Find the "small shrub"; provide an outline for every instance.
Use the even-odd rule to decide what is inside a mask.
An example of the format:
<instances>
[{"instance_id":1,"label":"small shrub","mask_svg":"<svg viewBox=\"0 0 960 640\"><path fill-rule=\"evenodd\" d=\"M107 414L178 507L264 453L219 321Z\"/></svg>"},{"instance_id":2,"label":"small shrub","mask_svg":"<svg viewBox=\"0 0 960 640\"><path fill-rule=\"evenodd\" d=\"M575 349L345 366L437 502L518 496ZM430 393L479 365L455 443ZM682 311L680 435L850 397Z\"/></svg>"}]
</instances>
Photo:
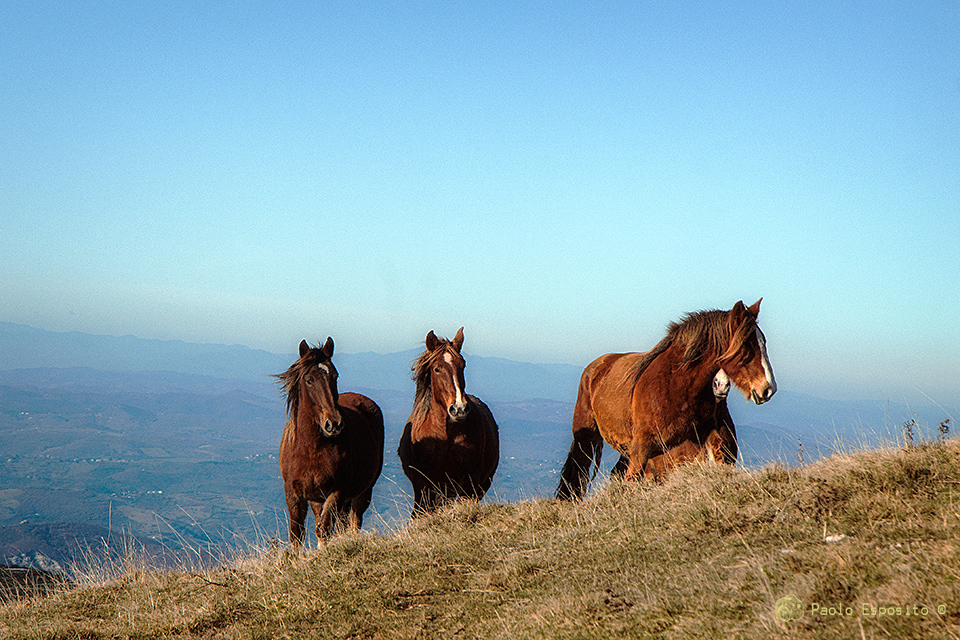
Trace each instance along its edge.
<instances>
[{"instance_id":1,"label":"small shrub","mask_svg":"<svg viewBox=\"0 0 960 640\"><path fill-rule=\"evenodd\" d=\"M918 426L915 418L903 423L902 429L904 438L904 444L908 447L913 446L915 441L915 430Z\"/></svg>"},{"instance_id":2,"label":"small shrub","mask_svg":"<svg viewBox=\"0 0 960 640\"><path fill-rule=\"evenodd\" d=\"M938 442L943 443L949 438L950 428L950 418L947 418L940 422L938 430L938 436L937 438Z\"/></svg>"}]
</instances>

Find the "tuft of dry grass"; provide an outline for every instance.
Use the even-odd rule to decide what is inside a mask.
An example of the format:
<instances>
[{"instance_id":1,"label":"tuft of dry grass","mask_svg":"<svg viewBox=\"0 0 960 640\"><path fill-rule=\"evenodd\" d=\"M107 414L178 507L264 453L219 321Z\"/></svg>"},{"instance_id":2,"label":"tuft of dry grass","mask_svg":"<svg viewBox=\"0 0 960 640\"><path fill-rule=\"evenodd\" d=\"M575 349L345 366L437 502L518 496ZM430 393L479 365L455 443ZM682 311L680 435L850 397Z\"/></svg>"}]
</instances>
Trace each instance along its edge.
<instances>
[{"instance_id":1,"label":"tuft of dry grass","mask_svg":"<svg viewBox=\"0 0 960 640\"><path fill-rule=\"evenodd\" d=\"M131 567L103 582L0 608L0 636L7 638L493 638L741 637L746 638L957 638L960 631L960 442L947 442L837 455L798 469L771 466L754 472L714 465L689 465L658 486L610 483L581 504L539 500L509 504L460 503L382 536L366 533L343 535L321 549L297 556L270 546L211 570L154 571ZM799 620L777 617L777 602L790 595L802 604Z\"/></svg>"}]
</instances>

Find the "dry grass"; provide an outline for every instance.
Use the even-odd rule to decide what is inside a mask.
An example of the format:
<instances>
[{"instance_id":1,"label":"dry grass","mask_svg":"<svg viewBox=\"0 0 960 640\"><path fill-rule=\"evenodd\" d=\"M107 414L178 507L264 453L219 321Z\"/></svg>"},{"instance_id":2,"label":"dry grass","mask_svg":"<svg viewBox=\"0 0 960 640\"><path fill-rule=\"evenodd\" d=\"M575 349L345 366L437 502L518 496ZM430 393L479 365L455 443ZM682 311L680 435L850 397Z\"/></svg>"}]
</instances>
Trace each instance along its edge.
<instances>
[{"instance_id":1,"label":"dry grass","mask_svg":"<svg viewBox=\"0 0 960 640\"><path fill-rule=\"evenodd\" d=\"M87 587L0 608L0 636L7 638L589 638L643 637L844 638L958 638L960 627L960 443L953 442L841 455L798 469L771 467L752 472L710 465L689 467L657 487L612 483L581 504L563 504L545 500L502 505L460 504L384 536L363 534L340 537L323 549L298 557L270 548L211 571L155 572L128 567L121 576ZM794 594L805 607L802 619L783 622L774 614L777 600ZM842 615L813 613L814 604L833 611Z\"/></svg>"}]
</instances>

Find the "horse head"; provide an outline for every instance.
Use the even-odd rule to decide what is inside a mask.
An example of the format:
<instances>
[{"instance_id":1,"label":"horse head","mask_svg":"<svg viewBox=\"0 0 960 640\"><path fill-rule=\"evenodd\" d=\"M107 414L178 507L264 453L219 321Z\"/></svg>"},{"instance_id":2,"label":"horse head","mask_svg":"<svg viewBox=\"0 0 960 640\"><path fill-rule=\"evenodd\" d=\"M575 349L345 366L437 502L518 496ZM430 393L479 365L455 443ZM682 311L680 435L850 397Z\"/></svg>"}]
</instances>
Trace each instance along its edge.
<instances>
[{"instance_id":1,"label":"horse head","mask_svg":"<svg viewBox=\"0 0 960 640\"><path fill-rule=\"evenodd\" d=\"M342 431L342 419L338 406L339 396L337 386L338 373L331 360L334 350L333 339L329 337L321 348L311 348L304 339L299 346L300 359L303 364L299 391L302 399L307 399L312 407L313 419L326 437L336 437Z\"/></svg>"},{"instance_id":2,"label":"horse head","mask_svg":"<svg viewBox=\"0 0 960 640\"><path fill-rule=\"evenodd\" d=\"M759 405L769 401L776 392L777 388L772 368L767 354L765 338L756 322L762 298L748 308L741 300L728 312L727 319L730 341L726 351L718 357L717 363L730 379L744 394L747 399Z\"/></svg>"},{"instance_id":3,"label":"horse head","mask_svg":"<svg viewBox=\"0 0 960 640\"><path fill-rule=\"evenodd\" d=\"M731 387L731 382L729 377L723 369L720 369L718 373L715 376L713 382L713 393L717 401L718 402L726 398Z\"/></svg>"},{"instance_id":4,"label":"horse head","mask_svg":"<svg viewBox=\"0 0 960 640\"><path fill-rule=\"evenodd\" d=\"M464 420L470 410L466 395L464 375L465 361L460 353L464 338L462 326L452 341L443 340L437 337L432 330L426 336L425 344L428 353L435 354L431 362L430 381L434 402L446 408L450 420L457 422Z\"/></svg>"}]
</instances>

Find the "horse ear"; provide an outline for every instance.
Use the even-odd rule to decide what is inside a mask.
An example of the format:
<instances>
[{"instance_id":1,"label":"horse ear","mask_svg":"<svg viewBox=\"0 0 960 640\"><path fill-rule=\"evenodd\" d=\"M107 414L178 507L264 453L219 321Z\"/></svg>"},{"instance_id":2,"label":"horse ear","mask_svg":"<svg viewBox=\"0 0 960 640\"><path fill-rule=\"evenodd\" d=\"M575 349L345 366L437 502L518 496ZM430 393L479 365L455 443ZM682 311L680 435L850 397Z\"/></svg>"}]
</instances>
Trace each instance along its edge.
<instances>
[{"instance_id":1,"label":"horse ear","mask_svg":"<svg viewBox=\"0 0 960 640\"><path fill-rule=\"evenodd\" d=\"M310 350L308 343L304 340L302 340L299 346L299 354L301 358L305 356Z\"/></svg>"},{"instance_id":2,"label":"horse ear","mask_svg":"<svg viewBox=\"0 0 960 640\"><path fill-rule=\"evenodd\" d=\"M459 353L463 344L464 340L463 326L458 331L453 340L453 345L456 351Z\"/></svg>"},{"instance_id":3,"label":"horse ear","mask_svg":"<svg viewBox=\"0 0 960 640\"><path fill-rule=\"evenodd\" d=\"M742 300L736 303L727 315L727 322L728 328L731 332L744 321L743 320L747 313L747 309Z\"/></svg>"},{"instance_id":4,"label":"horse ear","mask_svg":"<svg viewBox=\"0 0 960 640\"><path fill-rule=\"evenodd\" d=\"M427 335L425 341L425 345L428 351L432 351L435 350L439 341L432 329Z\"/></svg>"},{"instance_id":5,"label":"horse ear","mask_svg":"<svg viewBox=\"0 0 960 640\"><path fill-rule=\"evenodd\" d=\"M322 348L322 352L325 354L328 359L332 357L334 352L334 343L332 337L328 337Z\"/></svg>"},{"instance_id":6,"label":"horse ear","mask_svg":"<svg viewBox=\"0 0 960 640\"><path fill-rule=\"evenodd\" d=\"M752 315L757 316L759 313L760 305L762 301L762 296L760 299L748 308L748 310Z\"/></svg>"}]
</instances>

